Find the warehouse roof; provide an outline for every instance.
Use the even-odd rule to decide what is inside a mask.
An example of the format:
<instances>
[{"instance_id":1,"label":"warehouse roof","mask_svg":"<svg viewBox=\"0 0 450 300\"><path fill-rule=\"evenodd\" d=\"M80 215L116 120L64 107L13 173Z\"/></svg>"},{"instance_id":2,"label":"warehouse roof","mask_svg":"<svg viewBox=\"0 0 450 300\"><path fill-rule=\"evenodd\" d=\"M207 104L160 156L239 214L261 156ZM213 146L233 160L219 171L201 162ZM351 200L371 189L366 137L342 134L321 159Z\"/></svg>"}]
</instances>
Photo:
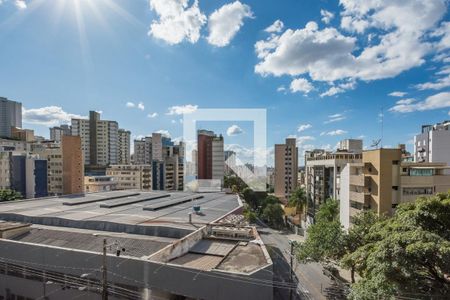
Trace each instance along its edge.
<instances>
[{"instance_id":1,"label":"warehouse roof","mask_svg":"<svg viewBox=\"0 0 450 300\"><path fill-rule=\"evenodd\" d=\"M87 229L150 235L174 238L180 238L202 226L221 218L243 205L237 196L223 193L200 193L155 191L151 192L131 191L113 191L82 195L53 197L0 203L0 220ZM200 206L200 213L193 213L193 206ZM189 221L191 213L191 224Z\"/></svg>"}]
</instances>

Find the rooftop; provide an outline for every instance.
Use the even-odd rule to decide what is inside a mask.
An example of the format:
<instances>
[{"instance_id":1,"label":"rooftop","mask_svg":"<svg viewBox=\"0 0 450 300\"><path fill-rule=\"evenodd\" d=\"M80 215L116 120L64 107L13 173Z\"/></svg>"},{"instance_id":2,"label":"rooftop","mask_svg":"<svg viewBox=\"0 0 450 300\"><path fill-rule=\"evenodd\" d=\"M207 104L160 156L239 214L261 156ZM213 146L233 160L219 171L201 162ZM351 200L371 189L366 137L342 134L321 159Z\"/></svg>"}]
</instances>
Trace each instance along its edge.
<instances>
[{"instance_id":1,"label":"rooftop","mask_svg":"<svg viewBox=\"0 0 450 300\"><path fill-rule=\"evenodd\" d=\"M180 238L194 231L204 225L220 219L234 210L242 206L236 195L231 195L223 193L207 193L169 192L157 191L150 192L132 191L112 191L80 195L42 198L0 203L0 220L27 223L97 230L116 232L123 232L173 238ZM200 206L200 213L193 213L193 205Z\"/></svg>"}]
</instances>

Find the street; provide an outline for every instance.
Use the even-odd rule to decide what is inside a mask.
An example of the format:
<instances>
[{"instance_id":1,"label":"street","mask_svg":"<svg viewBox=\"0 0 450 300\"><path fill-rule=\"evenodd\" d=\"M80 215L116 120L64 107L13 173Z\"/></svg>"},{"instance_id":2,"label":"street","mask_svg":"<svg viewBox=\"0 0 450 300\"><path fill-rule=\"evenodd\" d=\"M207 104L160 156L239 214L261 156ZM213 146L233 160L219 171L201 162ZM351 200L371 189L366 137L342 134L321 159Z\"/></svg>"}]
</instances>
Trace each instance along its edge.
<instances>
[{"instance_id":1,"label":"street","mask_svg":"<svg viewBox=\"0 0 450 300\"><path fill-rule=\"evenodd\" d=\"M298 281L298 288L296 293L294 299L342 299L343 297L336 290L336 284L328 277L324 275L323 268L319 263L298 264L294 258L294 271ZM258 231L263 241L268 248L274 264L274 281L282 281L289 282L290 278L290 250L289 235L285 233L277 231L267 227L259 226ZM276 287L274 289L274 299L289 299L289 290Z\"/></svg>"}]
</instances>

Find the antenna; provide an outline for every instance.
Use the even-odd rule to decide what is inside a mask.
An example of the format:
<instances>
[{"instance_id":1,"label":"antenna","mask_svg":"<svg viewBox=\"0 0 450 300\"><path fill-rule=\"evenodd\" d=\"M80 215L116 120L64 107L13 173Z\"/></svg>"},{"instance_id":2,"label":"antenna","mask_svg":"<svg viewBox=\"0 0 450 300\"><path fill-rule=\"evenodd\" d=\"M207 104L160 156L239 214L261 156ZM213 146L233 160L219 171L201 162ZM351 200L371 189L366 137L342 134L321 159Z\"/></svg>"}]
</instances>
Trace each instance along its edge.
<instances>
[{"instance_id":1,"label":"antenna","mask_svg":"<svg viewBox=\"0 0 450 300\"><path fill-rule=\"evenodd\" d=\"M384 128L384 118L383 107L381 107L379 117L380 115L381 131L381 137L379 141L379 142L381 146L381 148L383 148L383 144L382 140L383 142Z\"/></svg>"},{"instance_id":2,"label":"antenna","mask_svg":"<svg viewBox=\"0 0 450 300\"><path fill-rule=\"evenodd\" d=\"M381 141L381 139L376 139L378 140L373 140L372 143L371 147L374 148L374 146L377 150L378 148L378 147Z\"/></svg>"}]
</instances>

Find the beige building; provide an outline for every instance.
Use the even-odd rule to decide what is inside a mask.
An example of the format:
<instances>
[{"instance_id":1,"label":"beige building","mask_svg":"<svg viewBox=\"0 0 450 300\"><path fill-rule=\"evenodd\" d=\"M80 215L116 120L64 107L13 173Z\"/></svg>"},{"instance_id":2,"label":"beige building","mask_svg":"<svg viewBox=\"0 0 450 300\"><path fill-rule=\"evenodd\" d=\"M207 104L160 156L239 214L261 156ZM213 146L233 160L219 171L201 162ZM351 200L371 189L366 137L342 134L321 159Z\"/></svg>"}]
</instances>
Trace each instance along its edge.
<instances>
[{"instance_id":1,"label":"beige building","mask_svg":"<svg viewBox=\"0 0 450 300\"><path fill-rule=\"evenodd\" d=\"M106 169L106 175L112 177L114 182L116 183L115 189L120 190L134 189L145 190L152 190L152 181L151 177L152 171L151 165L113 165Z\"/></svg>"},{"instance_id":2,"label":"beige building","mask_svg":"<svg viewBox=\"0 0 450 300\"><path fill-rule=\"evenodd\" d=\"M15 139L22 141L31 142L35 141L35 138L34 131L30 129L23 129L15 127L12 127L11 130L11 136L14 140Z\"/></svg>"},{"instance_id":3,"label":"beige building","mask_svg":"<svg viewBox=\"0 0 450 300\"><path fill-rule=\"evenodd\" d=\"M88 193L92 193L108 191L116 190L117 183L114 181L113 177L109 176L85 176L84 178L85 192Z\"/></svg>"},{"instance_id":4,"label":"beige building","mask_svg":"<svg viewBox=\"0 0 450 300\"><path fill-rule=\"evenodd\" d=\"M10 176L10 162L11 152L0 152L0 189L9 189L11 185Z\"/></svg>"},{"instance_id":5,"label":"beige building","mask_svg":"<svg viewBox=\"0 0 450 300\"><path fill-rule=\"evenodd\" d=\"M47 159L47 170L48 192L49 195L79 194L84 192L84 183L83 179L84 175L84 165L82 161L81 141L79 136L68 136L62 135L60 143L51 142L35 144L32 147L32 152L38 154L41 159Z\"/></svg>"},{"instance_id":6,"label":"beige building","mask_svg":"<svg viewBox=\"0 0 450 300\"><path fill-rule=\"evenodd\" d=\"M275 144L275 157L274 184L275 182L274 190L275 194L279 199L283 201L287 201L292 191L296 189L298 182L298 149L296 145L296 138L287 138L285 144Z\"/></svg>"},{"instance_id":7,"label":"beige building","mask_svg":"<svg viewBox=\"0 0 450 300\"><path fill-rule=\"evenodd\" d=\"M118 164L127 165L131 163L130 146L130 138L131 132L123 129L119 129L118 132Z\"/></svg>"},{"instance_id":8,"label":"beige building","mask_svg":"<svg viewBox=\"0 0 450 300\"><path fill-rule=\"evenodd\" d=\"M450 168L444 163L425 163L403 162L403 150L399 148L397 149L381 149L364 151L362 155L362 163L347 164L342 172L341 181L342 190L340 200L340 214L341 222L345 228L349 228L352 222L352 217L365 209L370 209L375 211L379 215L391 215L398 204L413 201L421 196L429 196L441 192L447 192L450 188L450 175L446 175L444 172Z\"/></svg>"}]
</instances>

